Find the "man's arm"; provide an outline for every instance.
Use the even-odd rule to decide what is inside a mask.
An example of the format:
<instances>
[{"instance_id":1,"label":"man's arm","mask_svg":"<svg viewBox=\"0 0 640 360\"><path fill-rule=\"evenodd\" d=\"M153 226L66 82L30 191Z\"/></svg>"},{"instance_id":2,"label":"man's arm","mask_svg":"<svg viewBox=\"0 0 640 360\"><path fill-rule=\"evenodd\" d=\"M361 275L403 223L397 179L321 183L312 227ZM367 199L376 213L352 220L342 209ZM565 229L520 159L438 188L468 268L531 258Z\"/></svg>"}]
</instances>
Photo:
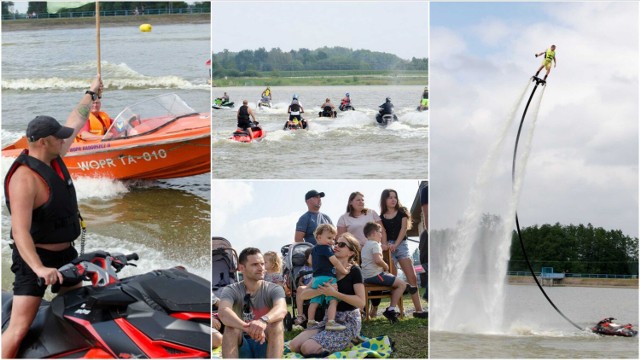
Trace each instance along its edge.
<instances>
[{"instance_id":1,"label":"man's arm","mask_svg":"<svg viewBox=\"0 0 640 360\"><path fill-rule=\"evenodd\" d=\"M67 153L75 138L87 121L90 113L92 102L92 97L88 94L83 94L82 98L78 104L70 114L67 119L66 126L74 129L72 136L64 140L60 155L63 156ZM100 77L98 74L91 84L90 91L100 95L102 88L102 82Z\"/></svg>"},{"instance_id":2,"label":"man's arm","mask_svg":"<svg viewBox=\"0 0 640 360\"><path fill-rule=\"evenodd\" d=\"M296 229L295 234L294 240L296 243L303 242L304 242L304 237L305 233L300 231L297 231Z\"/></svg>"},{"instance_id":3,"label":"man's arm","mask_svg":"<svg viewBox=\"0 0 640 360\"><path fill-rule=\"evenodd\" d=\"M225 325L232 328L243 330L243 328L246 323L236 315L232 308L233 304L229 299L221 299L219 305L218 315L220 319Z\"/></svg>"}]
</instances>

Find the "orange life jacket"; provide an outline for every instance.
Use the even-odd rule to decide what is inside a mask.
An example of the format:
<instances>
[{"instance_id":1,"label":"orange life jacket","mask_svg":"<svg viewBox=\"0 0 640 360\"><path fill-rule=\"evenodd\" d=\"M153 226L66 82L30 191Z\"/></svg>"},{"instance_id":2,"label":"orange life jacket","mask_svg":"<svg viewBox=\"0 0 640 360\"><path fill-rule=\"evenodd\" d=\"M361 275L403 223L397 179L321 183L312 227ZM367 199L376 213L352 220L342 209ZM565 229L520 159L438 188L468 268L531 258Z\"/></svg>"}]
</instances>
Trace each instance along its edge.
<instances>
[{"instance_id":1,"label":"orange life jacket","mask_svg":"<svg viewBox=\"0 0 640 360\"><path fill-rule=\"evenodd\" d=\"M89 122L90 130L89 130L92 134L99 135L104 135L109 128L112 122L109 116L104 112L98 112L97 114L92 112L89 117Z\"/></svg>"}]
</instances>

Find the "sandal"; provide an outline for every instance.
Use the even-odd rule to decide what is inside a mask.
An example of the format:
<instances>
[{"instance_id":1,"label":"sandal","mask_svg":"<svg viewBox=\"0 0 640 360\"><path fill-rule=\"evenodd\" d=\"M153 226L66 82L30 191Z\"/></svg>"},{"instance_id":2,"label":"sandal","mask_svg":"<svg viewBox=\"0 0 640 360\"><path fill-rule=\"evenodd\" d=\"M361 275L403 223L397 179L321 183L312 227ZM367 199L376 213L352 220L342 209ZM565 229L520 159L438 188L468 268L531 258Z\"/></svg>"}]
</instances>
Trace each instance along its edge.
<instances>
[{"instance_id":1,"label":"sandal","mask_svg":"<svg viewBox=\"0 0 640 360\"><path fill-rule=\"evenodd\" d=\"M299 315L298 315L294 321L294 324L297 325L302 325L307 319L305 315L301 314Z\"/></svg>"}]
</instances>

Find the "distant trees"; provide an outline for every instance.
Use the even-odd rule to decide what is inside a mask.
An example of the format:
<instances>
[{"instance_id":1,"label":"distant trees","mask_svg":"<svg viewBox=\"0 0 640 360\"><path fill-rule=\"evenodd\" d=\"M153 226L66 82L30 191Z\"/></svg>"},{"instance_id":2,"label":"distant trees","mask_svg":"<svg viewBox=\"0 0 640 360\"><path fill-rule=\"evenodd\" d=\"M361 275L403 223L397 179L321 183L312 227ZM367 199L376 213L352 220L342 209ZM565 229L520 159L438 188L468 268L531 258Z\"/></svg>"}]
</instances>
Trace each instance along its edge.
<instances>
[{"instance_id":1,"label":"distant trees","mask_svg":"<svg viewBox=\"0 0 640 360\"><path fill-rule=\"evenodd\" d=\"M556 272L604 274L638 275L638 238L633 238L623 234L621 230L606 230L600 227L595 228L592 224L582 225L561 225L557 222L555 225L543 224L521 229L522 236L526 251L536 272L543 266L552 266ZM509 271L528 271L517 235L514 233L511 248L511 258L509 266Z\"/></svg>"},{"instance_id":2,"label":"distant trees","mask_svg":"<svg viewBox=\"0 0 640 360\"><path fill-rule=\"evenodd\" d=\"M236 53L226 50L213 54L213 77L232 76L253 76L246 73L257 74L257 72L300 71L329 70L373 70L378 71L411 70L426 71L428 67L428 60L415 58L408 61L391 54L366 50L354 50L342 47L325 47L314 50L304 48L284 52L279 48L274 48L268 51L264 47L256 50L244 50Z\"/></svg>"}]
</instances>

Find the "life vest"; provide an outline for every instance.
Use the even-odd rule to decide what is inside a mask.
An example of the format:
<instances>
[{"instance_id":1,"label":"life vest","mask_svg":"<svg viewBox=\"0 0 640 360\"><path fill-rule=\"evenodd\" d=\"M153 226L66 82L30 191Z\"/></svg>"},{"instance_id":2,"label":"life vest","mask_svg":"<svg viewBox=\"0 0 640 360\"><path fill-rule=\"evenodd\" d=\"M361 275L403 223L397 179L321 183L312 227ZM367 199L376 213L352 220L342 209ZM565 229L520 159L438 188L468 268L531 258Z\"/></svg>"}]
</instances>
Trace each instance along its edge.
<instances>
[{"instance_id":1,"label":"life vest","mask_svg":"<svg viewBox=\"0 0 640 360\"><path fill-rule=\"evenodd\" d=\"M45 203L33 211L30 232L35 244L52 244L72 242L80 235L81 231L76 193L74 185L66 166L60 156L53 160L50 166L35 158L28 155L28 150L24 150L12 164L5 178L5 201L10 213L9 182L18 167L24 165L31 169L43 179L49 188L49 198ZM11 238L14 238L11 231Z\"/></svg>"},{"instance_id":2,"label":"life vest","mask_svg":"<svg viewBox=\"0 0 640 360\"><path fill-rule=\"evenodd\" d=\"M291 106L290 104L290 112L293 113L299 113L301 109L300 105L298 104L296 100L295 101L294 99L295 103L292 102Z\"/></svg>"},{"instance_id":3,"label":"life vest","mask_svg":"<svg viewBox=\"0 0 640 360\"><path fill-rule=\"evenodd\" d=\"M547 49L545 53L545 59L546 61L550 61L554 60L555 56L555 51L553 51L549 49Z\"/></svg>"},{"instance_id":4,"label":"life vest","mask_svg":"<svg viewBox=\"0 0 640 360\"><path fill-rule=\"evenodd\" d=\"M429 99L422 99L421 101L421 105L423 106L427 106L428 108L429 103Z\"/></svg>"},{"instance_id":5,"label":"life vest","mask_svg":"<svg viewBox=\"0 0 640 360\"><path fill-rule=\"evenodd\" d=\"M346 105L350 103L350 98L346 97L342 99L341 102L342 105Z\"/></svg>"},{"instance_id":6,"label":"life vest","mask_svg":"<svg viewBox=\"0 0 640 360\"><path fill-rule=\"evenodd\" d=\"M89 116L89 122L90 130L89 130L92 134L99 135L104 135L107 131L111 125L111 120L109 116L104 112L100 112L96 113L92 112Z\"/></svg>"},{"instance_id":7,"label":"life vest","mask_svg":"<svg viewBox=\"0 0 640 360\"><path fill-rule=\"evenodd\" d=\"M248 107L247 105L243 105L239 108L238 115L238 120L250 121L250 116L248 111Z\"/></svg>"},{"instance_id":8,"label":"life vest","mask_svg":"<svg viewBox=\"0 0 640 360\"><path fill-rule=\"evenodd\" d=\"M268 89L266 90L262 93L263 98L264 97L270 97L270 90Z\"/></svg>"}]
</instances>

